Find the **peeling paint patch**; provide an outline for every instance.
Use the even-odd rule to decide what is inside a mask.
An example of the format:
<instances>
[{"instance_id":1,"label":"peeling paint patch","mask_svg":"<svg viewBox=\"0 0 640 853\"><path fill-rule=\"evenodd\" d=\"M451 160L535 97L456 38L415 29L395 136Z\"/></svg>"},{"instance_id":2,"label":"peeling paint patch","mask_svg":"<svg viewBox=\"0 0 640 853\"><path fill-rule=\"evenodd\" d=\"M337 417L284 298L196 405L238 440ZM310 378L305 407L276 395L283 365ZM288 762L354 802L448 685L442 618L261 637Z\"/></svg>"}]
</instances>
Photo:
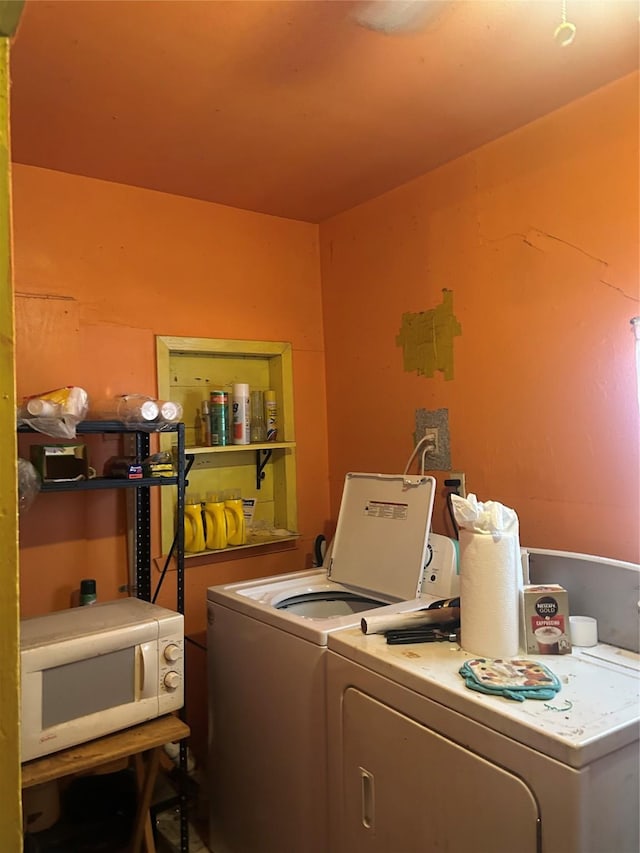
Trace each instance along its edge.
<instances>
[{"instance_id":1,"label":"peeling paint patch","mask_svg":"<svg viewBox=\"0 0 640 853\"><path fill-rule=\"evenodd\" d=\"M395 343L403 348L403 367L406 372L414 372L431 379L436 370L442 371L445 380L454 379L453 338L461 334L461 326L455 317L453 311L453 291L443 289L443 299L441 304L430 310L418 313L403 313L401 328Z\"/></svg>"}]
</instances>

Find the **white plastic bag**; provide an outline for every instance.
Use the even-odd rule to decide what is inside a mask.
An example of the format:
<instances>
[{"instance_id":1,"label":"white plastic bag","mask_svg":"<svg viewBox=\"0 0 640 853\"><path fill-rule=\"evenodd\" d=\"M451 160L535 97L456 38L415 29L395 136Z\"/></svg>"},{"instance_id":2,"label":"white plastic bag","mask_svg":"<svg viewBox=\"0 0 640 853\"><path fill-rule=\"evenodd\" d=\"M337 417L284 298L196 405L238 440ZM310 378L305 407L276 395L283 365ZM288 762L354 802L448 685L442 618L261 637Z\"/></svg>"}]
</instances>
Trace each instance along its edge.
<instances>
[{"instance_id":1,"label":"white plastic bag","mask_svg":"<svg viewBox=\"0 0 640 853\"><path fill-rule=\"evenodd\" d=\"M496 501L481 502L477 500L476 495L471 493L465 498L455 495L451 495L454 514L458 526L471 531L491 534L498 541L505 534L518 533L518 517L514 510Z\"/></svg>"},{"instance_id":2,"label":"white plastic bag","mask_svg":"<svg viewBox=\"0 0 640 853\"><path fill-rule=\"evenodd\" d=\"M24 424L41 433L56 438L72 439L76 438L76 427L78 423L86 418L89 406L89 398L87 393L83 388L76 386L67 386L30 396L25 398L18 412L18 425Z\"/></svg>"},{"instance_id":3,"label":"white plastic bag","mask_svg":"<svg viewBox=\"0 0 640 853\"><path fill-rule=\"evenodd\" d=\"M37 471L31 462L19 457L18 460L18 504L19 514L21 515L29 509L40 490L40 477Z\"/></svg>"}]
</instances>

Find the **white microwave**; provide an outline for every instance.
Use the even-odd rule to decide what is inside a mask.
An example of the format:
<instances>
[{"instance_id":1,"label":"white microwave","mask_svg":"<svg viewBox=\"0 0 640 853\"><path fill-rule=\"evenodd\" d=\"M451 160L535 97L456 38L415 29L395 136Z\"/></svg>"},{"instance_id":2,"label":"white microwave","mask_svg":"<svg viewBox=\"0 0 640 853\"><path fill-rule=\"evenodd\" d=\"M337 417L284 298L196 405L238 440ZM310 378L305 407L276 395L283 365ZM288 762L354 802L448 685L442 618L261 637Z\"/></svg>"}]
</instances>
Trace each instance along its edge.
<instances>
[{"instance_id":1,"label":"white microwave","mask_svg":"<svg viewBox=\"0 0 640 853\"><path fill-rule=\"evenodd\" d=\"M184 617L180 614L135 598L127 598L57 612L21 620L21 761L30 760L148 720L181 708L184 702Z\"/></svg>"}]
</instances>

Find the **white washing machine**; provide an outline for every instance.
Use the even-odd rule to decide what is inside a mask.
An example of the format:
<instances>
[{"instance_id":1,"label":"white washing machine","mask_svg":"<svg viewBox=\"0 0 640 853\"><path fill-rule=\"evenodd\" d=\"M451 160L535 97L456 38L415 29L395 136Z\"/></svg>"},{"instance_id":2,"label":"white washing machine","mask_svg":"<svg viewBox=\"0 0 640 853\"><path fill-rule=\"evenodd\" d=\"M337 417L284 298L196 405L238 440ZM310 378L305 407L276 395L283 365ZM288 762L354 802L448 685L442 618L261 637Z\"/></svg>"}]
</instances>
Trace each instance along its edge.
<instances>
[{"instance_id":1,"label":"white washing machine","mask_svg":"<svg viewBox=\"0 0 640 853\"><path fill-rule=\"evenodd\" d=\"M574 648L572 655L543 657L543 662L558 676L562 688L551 701L527 699L522 703L469 690L457 670L471 656L450 643L387 645L384 637L350 629L328 637L327 676L331 853L422 853L439 850L460 853L636 853L640 849L638 811L639 796L640 658L636 652L604 644L588 649Z\"/></svg>"},{"instance_id":2,"label":"white washing machine","mask_svg":"<svg viewBox=\"0 0 640 853\"><path fill-rule=\"evenodd\" d=\"M373 609L387 613L410 611L457 594L456 554L452 541L429 533L435 487L433 477L399 475L347 474L336 532L322 568L208 589L209 741L211 828L214 849L234 853L328 853L326 702L325 659L329 635L360 623L362 616ZM426 593L421 595L426 566Z\"/></svg>"}]
</instances>

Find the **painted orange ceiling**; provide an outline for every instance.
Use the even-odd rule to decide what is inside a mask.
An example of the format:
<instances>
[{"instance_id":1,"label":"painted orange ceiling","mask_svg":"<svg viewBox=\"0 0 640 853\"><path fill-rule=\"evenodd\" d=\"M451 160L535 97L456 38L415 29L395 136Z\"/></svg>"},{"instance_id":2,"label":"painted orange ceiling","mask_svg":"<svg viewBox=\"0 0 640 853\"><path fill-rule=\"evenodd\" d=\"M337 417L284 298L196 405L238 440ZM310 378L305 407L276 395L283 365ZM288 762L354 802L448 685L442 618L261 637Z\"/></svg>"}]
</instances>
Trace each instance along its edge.
<instances>
[{"instance_id":1,"label":"painted orange ceiling","mask_svg":"<svg viewBox=\"0 0 640 853\"><path fill-rule=\"evenodd\" d=\"M346 0L68 0L28 0L12 50L12 140L14 161L168 192L315 223L392 188L638 68L638 3L634 0L566 0L567 18L577 26L574 43L564 48L552 38L562 14L562 0L475 0L434 3L420 31L391 36L357 26L351 13L363 4Z\"/></svg>"}]
</instances>

